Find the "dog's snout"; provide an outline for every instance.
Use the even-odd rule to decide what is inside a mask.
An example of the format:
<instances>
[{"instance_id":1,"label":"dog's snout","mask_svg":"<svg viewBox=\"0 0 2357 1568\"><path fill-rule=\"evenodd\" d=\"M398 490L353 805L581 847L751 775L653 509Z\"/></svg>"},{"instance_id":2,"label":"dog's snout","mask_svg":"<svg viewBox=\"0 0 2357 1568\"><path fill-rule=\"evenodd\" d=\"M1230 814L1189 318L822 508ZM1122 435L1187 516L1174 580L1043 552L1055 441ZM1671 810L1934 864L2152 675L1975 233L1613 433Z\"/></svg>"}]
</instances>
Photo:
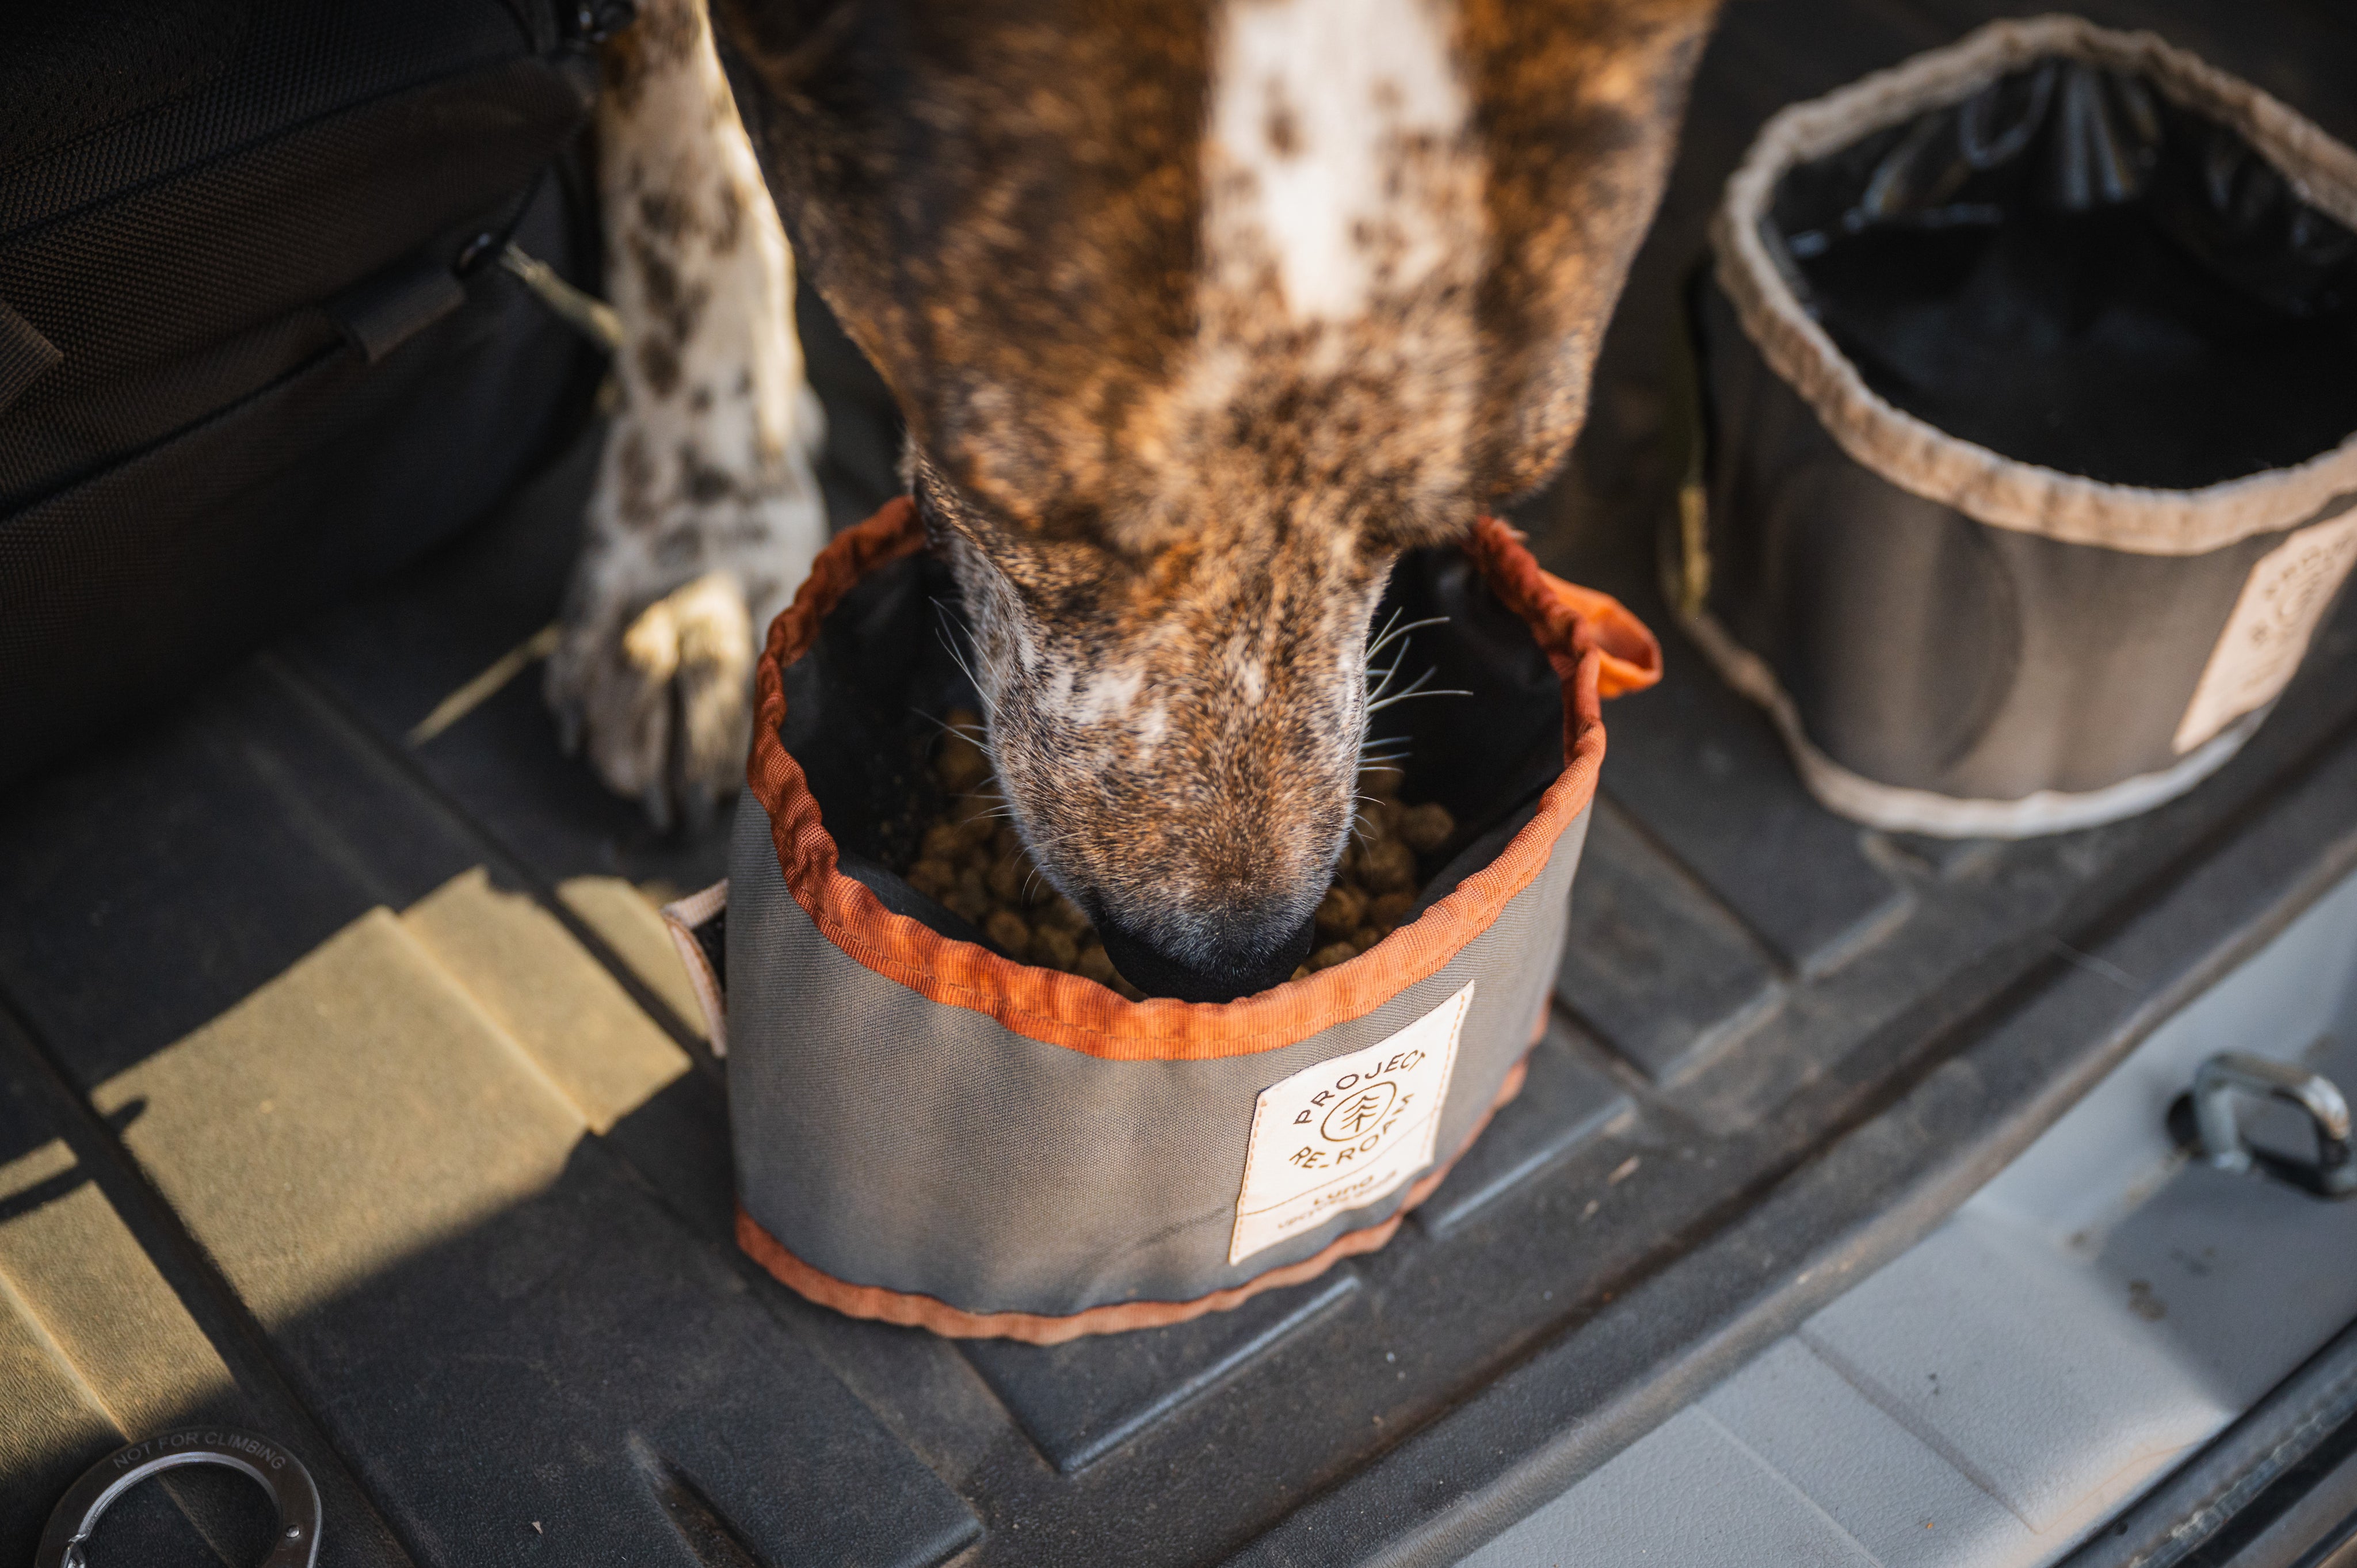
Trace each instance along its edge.
<instances>
[{"instance_id":1,"label":"dog's snout","mask_svg":"<svg viewBox=\"0 0 2357 1568\"><path fill-rule=\"evenodd\" d=\"M1090 918L1120 975L1148 995L1226 1003L1283 983L1310 953L1312 914L1328 889L1350 827L1366 714L1366 635L1389 561L1340 535L1303 530L1232 538L1150 570L1102 547L1057 549L1000 531L989 535L994 555L952 526L946 549L960 586L974 653L969 671L988 708L988 749L1012 816L1041 873ZM920 469L920 488L954 521L957 503Z\"/></svg>"},{"instance_id":2,"label":"dog's snout","mask_svg":"<svg viewBox=\"0 0 2357 1568\"><path fill-rule=\"evenodd\" d=\"M1313 937L1312 921L1288 908L1254 911L1232 910L1194 922L1195 929L1182 940L1156 939L1112 914L1099 917L1098 929L1107 953L1123 976L1149 995L1168 996L1191 1002L1226 1002L1262 992L1286 981L1309 954Z\"/></svg>"}]
</instances>

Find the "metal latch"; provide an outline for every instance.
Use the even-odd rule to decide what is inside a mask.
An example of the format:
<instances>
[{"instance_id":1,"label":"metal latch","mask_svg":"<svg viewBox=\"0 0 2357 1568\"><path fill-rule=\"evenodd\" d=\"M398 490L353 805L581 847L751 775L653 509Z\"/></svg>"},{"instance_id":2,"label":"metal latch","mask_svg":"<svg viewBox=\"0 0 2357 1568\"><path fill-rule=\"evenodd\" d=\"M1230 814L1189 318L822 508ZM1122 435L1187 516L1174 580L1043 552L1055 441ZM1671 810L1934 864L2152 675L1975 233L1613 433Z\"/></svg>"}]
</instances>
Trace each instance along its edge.
<instances>
[{"instance_id":1,"label":"metal latch","mask_svg":"<svg viewBox=\"0 0 2357 1568\"><path fill-rule=\"evenodd\" d=\"M2197 1069L2191 1093L2179 1096L2170 1109L2169 1123L2179 1143L2196 1151L2212 1168L2235 1173L2256 1171L2320 1197L2338 1198L2357 1195L2357 1151L2352 1151L2351 1113L2345 1097L2330 1079L2298 1064L2241 1052L2222 1052L2208 1058ZM2307 1160L2249 1144L2242 1135L2234 1106L2238 1093L2269 1099L2298 1108L2308 1119L2315 1137L2315 1157Z\"/></svg>"}]
</instances>

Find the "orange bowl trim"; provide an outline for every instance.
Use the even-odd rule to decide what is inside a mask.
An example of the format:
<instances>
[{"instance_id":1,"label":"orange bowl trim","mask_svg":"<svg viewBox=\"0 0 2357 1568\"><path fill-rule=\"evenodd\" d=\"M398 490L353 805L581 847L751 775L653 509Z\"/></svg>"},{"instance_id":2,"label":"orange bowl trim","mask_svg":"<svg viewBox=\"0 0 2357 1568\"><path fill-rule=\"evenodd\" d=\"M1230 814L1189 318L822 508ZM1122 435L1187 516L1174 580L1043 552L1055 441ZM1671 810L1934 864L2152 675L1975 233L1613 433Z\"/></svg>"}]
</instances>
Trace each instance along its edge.
<instances>
[{"instance_id":1,"label":"orange bowl trim","mask_svg":"<svg viewBox=\"0 0 2357 1568\"><path fill-rule=\"evenodd\" d=\"M1659 650L1650 632L1614 600L1550 577L1496 519L1478 518L1463 546L1498 598L1528 625L1563 686L1565 768L1543 794L1537 812L1496 858L1416 918L1352 961L1225 1004L1153 999L1135 1004L1086 978L1019 963L888 910L869 889L839 871L837 851L802 770L778 736L786 708L781 671L813 645L825 618L860 578L924 547L924 530L909 498L899 497L829 542L789 607L773 621L756 671L756 714L748 787L767 811L786 886L826 940L864 966L938 1003L982 1013L1020 1036L1108 1060L1209 1060L1279 1049L1367 1013L1443 968L1542 873L1560 835L1592 801L1605 746L1598 691L1609 666L1620 690L1658 679Z\"/></svg>"}]
</instances>

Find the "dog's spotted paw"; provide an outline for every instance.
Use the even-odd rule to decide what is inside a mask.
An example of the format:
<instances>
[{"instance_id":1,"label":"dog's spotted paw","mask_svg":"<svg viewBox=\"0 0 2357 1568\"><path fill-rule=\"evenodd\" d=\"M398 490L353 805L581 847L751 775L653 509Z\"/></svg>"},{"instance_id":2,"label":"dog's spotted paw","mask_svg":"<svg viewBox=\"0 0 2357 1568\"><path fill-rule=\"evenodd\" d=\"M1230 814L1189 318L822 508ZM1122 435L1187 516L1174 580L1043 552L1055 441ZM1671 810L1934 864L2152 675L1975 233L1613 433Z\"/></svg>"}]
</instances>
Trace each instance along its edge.
<instances>
[{"instance_id":1,"label":"dog's spotted paw","mask_svg":"<svg viewBox=\"0 0 2357 1568\"><path fill-rule=\"evenodd\" d=\"M648 602L618 596L579 606L567 620L547 671L547 694L567 752L586 751L592 768L609 788L641 803L656 828L666 831L679 821L698 831L711 822L719 804L742 784L750 736L751 676L756 652L756 623L745 585L735 574L714 570Z\"/></svg>"},{"instance_id":2,"label":"dog's spotted paw","mask_svg":"<svg viewBox=\"0 0 2357 1568\"><path fill-rule=\"evenodd\" d=\"M794 323L792 256L710 38L702 0L642 0L640 19L603 57L611 78L598 106L600 199L607 234L606 285L623 335L612 365L618 402L585 520L585 537L547 685L564 737L612 789L641 803L658 828L703 825L741 784L750 736L750 688L757 638L806 573L828 530L812 459L823 441L824 417L806 381Z\"/></svg>"}]
</instances>

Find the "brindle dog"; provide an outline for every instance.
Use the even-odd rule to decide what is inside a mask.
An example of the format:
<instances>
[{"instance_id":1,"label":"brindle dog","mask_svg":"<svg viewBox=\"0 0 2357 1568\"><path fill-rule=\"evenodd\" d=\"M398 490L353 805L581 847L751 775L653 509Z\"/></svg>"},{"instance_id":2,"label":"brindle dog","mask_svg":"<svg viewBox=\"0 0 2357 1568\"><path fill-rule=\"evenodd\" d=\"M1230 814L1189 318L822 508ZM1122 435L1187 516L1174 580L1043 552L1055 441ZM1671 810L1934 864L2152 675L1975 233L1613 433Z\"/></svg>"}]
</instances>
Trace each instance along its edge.
<instances>
[{"instance_id":1,"label":"brindle dog","mask_svg":"<svg viewBox=\"0 0 2357 1568\"><path fill-rule=\"evenodd\" d=\"M1687 82L1716 0L721 0L721 25L758 99L758 171L696 0L642 0L639 25L609 48L603 175L614 294L632 332L621 371L627 399L608 450L552 693L608 781L655 810L705 807L740 776L752 645L824 533L806 455L815 429L791 329L790 257L759 180L765 174L800 264L896 395L909 426L906 469L931 536L961 583L995 762L1037 863L1096 923L1124 972L1173 995L1224 999L1274 984L1296 965L1355 809L1372 610L1402 551L1458 537L1475 515L1544 481L1581 426L1597 342L1660 193Z\"/></svg>"}]
</instances>

